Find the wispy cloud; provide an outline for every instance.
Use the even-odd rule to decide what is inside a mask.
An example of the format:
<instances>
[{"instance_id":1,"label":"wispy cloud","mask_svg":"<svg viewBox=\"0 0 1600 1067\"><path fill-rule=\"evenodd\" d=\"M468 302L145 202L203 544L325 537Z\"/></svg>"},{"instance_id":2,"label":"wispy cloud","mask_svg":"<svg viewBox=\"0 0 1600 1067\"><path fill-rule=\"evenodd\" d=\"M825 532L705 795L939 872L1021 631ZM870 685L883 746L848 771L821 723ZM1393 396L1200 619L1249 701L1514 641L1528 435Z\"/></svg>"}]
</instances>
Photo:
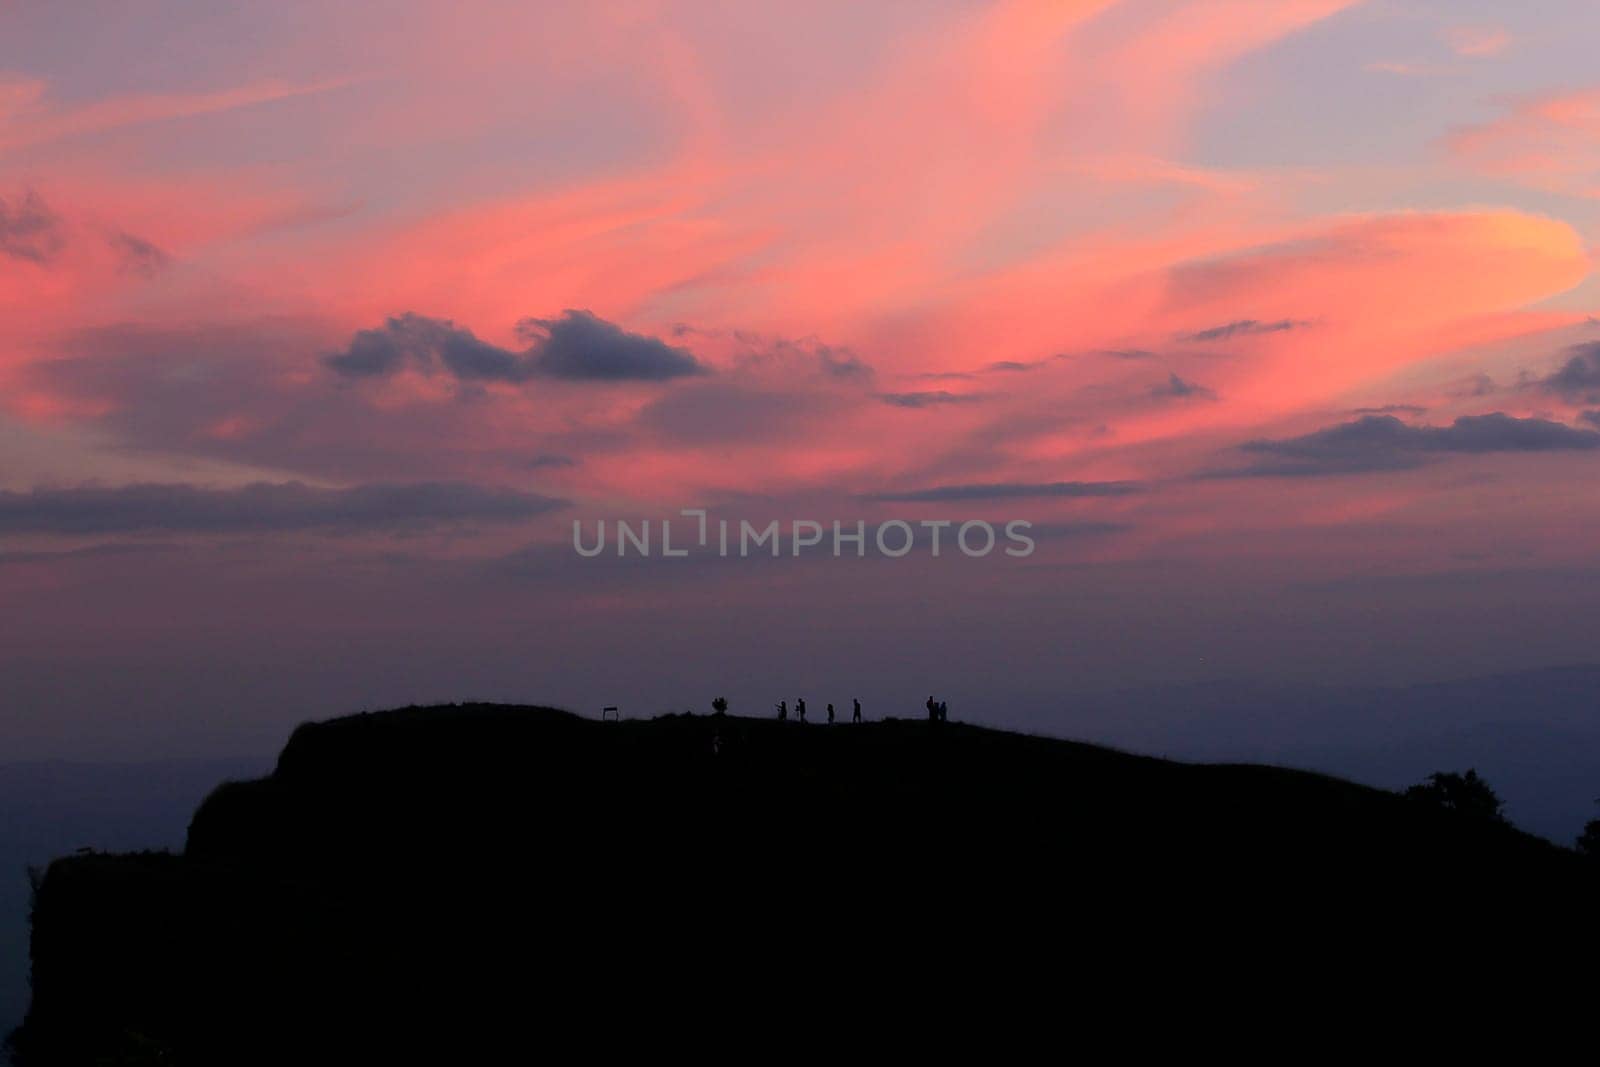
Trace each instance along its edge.
<instances>
[{"instance_id":1,"label":"wispy cloud","mask_svg":"<svg viewBox=\"0 0 1600 1067\"><path fill-rule=\"evenodd\" d=\"M1357 415L1404 415L1421 416L1427 412L1427 408L1421 405L1407 404L1388 404L1379 406L1363 407L1351 409L1350 414Z\"/></svg>"},{"instance_id":2,"label":"wispy cloud","mask_svg":"<svg viewBox=\"0 0 1600 1067\"><path fill-rule=\"evenodd\" d=\"M1534 187L1585 197L1600 196L1600 95L1600 87L1577 90L1529 94L1503 99L1504 114L1490 122L1461 128L1448 137L1447 147L1458 160L1484 172L1516 178Z\"/></svg>"},{"instance_id":3,"label":"wispy cloud","mask_svg":"<svg viewBox=\"0 0 1600 1067\"><path fill-rule=\"evenodd\" d=\"M1149 395L1159 398L1186 399L1216 399L1216 394L1213 390L1184 379L1175 373L1170 373L1167 381L1151 387Z\"/></svg>"},{"instance_id":4,"label":"wispy cloud","mask_svg":"<svg viewBox=\"0 0 1600 1067\"><path fill-rule=\"evenodd\" d=\"M1306 322L1292 320L1262 321L1247 318L1187 334L1180 334L1178 340L1201 343L1230 340L1236 337L1276 333L1303 328L1310 324Z\"/></svg>"},{"instance_id":5,"label":"wispy cloud","mask_svg":"<svg viewBox=\"0 0 1600 1067\"><path fill-rule=\"evenodd\" d=\"M868 495L867 499L883 502L951 502L1033 498L1084 498L1124 496L1142 491L1139 483L1120 482L1069 482L1035 483L1001 482L935 486L917 490L881 492Z\"/></svg>"},{"instance_id":6,"label":"wispy cloud","mask_svg":"<svg viewBox=\"0 0 1600 1067\"><path fill-rule=\"evenodd\" d=\"M982 394L954 393L943 390L921 391L876 394L878 400L891 406L912 409L919 409L936 406L970 404L983 400Z\"/></svg>"},{"instance_id":7,"label":"wispy cloud","mask_svg":"<svg viewBox=\"0 0 1600 1067\"><path fill-rule=\"evenodd\" d=\"M0 196L0 254L42 265L54 258L64 243L60 220L35 191L29 190L20 196L9 200Z\"/></svg>"},{"instance_id":8,"label":"wispy cloud","mask_svg":"<svg viewBox=\"0 0 1600 1067\"><path fill-rule=\"evenodd\" d=\"M1503 53L1513 42L1514 38L1505 27L1490 25L1463 25L1449 28L1444 33L1444 40L1456 55L1469 58L1489 58Z\"/></svg>"},{"instance_id":9,"label":"wispy cloud","mask_svg":"<svg viewBox=\"0 0 1600 1067\"><path fill-rule=\"evenodd\" d=\"M14 149L62 139L101 133L125 127L195 117L332 91L354 84L356 79L342 78L299 83L272 80L199 93L151 93L110 98L75 107L54 107L48 101L45 82L34 80L13 80L3 93L8 105L0 109L0 148Z\"/></svg>"}]
</instances>

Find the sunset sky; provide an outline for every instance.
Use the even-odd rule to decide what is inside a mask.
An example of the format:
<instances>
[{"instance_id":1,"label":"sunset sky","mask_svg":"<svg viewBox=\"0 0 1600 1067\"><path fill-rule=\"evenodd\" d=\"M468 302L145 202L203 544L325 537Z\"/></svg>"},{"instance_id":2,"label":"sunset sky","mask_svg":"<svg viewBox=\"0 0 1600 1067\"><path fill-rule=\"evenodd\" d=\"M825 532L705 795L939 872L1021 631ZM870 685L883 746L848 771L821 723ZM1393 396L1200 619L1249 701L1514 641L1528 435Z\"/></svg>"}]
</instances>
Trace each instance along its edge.
<instances>
[{"instance_id":1,"label":"sunset sky","mask_svg":"<svg viewBox=\"0 0 1600 1067\"><path fill-rule=\"evenodd\" d=\"M1051 728L1077 693L1241 677L1324 685L1401 683L1590 660L1600 617L1600 291L1591 264L1600 234L1600 4L1577 0L1149 0L470 3L0 3L0 753L34 756L266 751L299 719L416 700L499 698L651 712L729 698L753 715L786 697L914 715L931 689L971 717ZM667 518L694 506L734 520L1025 519L1037 533L1031 558L579 559L572 520Z\"/></svg>"}]
</instances>

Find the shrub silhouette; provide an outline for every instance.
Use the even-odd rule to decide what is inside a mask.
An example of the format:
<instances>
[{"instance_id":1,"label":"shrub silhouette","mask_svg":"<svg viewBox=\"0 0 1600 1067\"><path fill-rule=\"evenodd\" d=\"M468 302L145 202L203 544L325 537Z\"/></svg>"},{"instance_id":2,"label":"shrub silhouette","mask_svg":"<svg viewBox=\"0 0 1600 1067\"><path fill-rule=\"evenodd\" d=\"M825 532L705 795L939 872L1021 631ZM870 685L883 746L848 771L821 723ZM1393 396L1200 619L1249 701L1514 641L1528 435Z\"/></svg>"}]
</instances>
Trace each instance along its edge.
<instances>
[{"instance_id":1,"label":"shrub silhouette","mask_svg":"<svg viewBox=\"0 0 1600 1067\"><path fill-rule=\"evenodd\" d=\"M719 696L712 701L712 706L715 713L720 715L725 714L729 706L729 702L725 697Z\"/></svg>"},{"instance_id":2,"label":"shrub silhouette","mask_svg":"<svg viewBox=\"0 0 1600 1067\"><path fill-rule=\"evenodd\" d=\"M1473 768L1464 773L1438 772L1430 775L1426 781L1410 787L1404 792L1407 798L1474 818L1490 821L1503 821L1502 802L1487 782L1478 776Z\"/></svg>"}]
</instances>

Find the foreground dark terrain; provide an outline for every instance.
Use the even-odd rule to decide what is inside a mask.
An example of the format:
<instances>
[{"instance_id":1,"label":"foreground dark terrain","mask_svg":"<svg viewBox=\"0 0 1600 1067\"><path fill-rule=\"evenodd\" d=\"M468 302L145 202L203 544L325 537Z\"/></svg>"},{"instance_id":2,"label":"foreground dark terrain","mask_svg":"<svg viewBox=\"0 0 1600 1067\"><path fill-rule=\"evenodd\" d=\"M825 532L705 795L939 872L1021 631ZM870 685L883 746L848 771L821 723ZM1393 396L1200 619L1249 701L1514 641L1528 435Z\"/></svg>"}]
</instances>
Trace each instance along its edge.
<instances>
[{"instance_id":1,"label":"foreground dark terrain","mask_svg":"<svg viewBox=\"0 0 1600 1067\"><path fill-rule=\"evenodd\" d=\"M655 1026L724 1028L723 1013L820 993L879 1006L1016 981L1048 985L1062 968L1088 970L1108 984L1196 941L1240 955L1294 954L1305 967L1334 967L1344 938L1420 951L1430 938L1483 940L1501 925L1522 940L1573 933L1595 898L1590 862L1513 828L1324 776L1261 766L1195 766L965 725L903 720L829 727L709 715L604 724L547 708L465 705L364 714L298 728L268 778L220 785L194 815L183 854L78 855L53 862L39 887L32 926L34 1003L13 1044L19 1064L375 1061L428 1051L449 1063L470 1043L580 1037L606 1049L656 1040Z\"/></svg>"},{"instance_id":2,"label":"foreground dark terrain","mask_svg":"<svg viewBox=\"0 0 1600 1067\"><path fill-rule=\"evenodd\" d=\"M29 882L25 872L46 865L52 858L90 847L120 851L147 848L182 848L186 825L201 800L222 780L270 772L274 760L269 757L169 760L122 764L45 762L0 765L0 1038L21 1022L27 1008Z\"/></svg>"}]
</instances>

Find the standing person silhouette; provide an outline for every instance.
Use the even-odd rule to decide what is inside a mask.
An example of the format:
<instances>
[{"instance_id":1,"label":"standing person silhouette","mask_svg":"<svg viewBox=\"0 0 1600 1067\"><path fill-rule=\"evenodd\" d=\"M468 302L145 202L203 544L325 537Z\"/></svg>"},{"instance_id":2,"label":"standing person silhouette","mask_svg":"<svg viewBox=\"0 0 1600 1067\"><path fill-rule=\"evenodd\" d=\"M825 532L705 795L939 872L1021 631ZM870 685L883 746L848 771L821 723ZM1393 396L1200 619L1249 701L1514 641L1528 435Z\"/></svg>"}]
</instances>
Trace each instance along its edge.
<instances>
[{"instance_id":1,"label":"standing person silhouette","mask_svg":"<svg viewBox=\"0 0 1600 1067\"><path fill-rule=\"evenodd\" d=\"M938 702L938 713L937 715L938 721L943 722L947 721L948 706L945 701Z\"/></svg>"},{"instance_id":2,"label":"standing person silhouette","mask_svg":"<svg viewBox=\"0 0 1600 1067\"><path fill-rule=\"evenodd\" d=\"M938 707L937 703L931 694L926 703L926 707L929 721L936 721Z\"/></svg>"},{"instance_id":3,"label":"standing person silhouette","mask_svg":"<svg viewBox=\"0 0 1600 1067\"><path fill-rule=\"evenodd\" d=\"M827 723L831 725L835 720L835 711L833 703L827 703Z\"/></svg>"},{"instance_id":4,"label":"standing person silhouette","mask_svg":"<svg viewBox=\"0 0 1600 1067\"><path fill-rule=\"evenodd\" d=\"M787 720L787 701L780 701L777 706L778 710L778 720L782 722Z\"/></svg>"},{"instance_id":5,"label":"standing person silhouette","mask_svg":"<svg viewBox=\"0 0 1600 1067\"><path fill-rule=\"evenodd\" d=\"M806 706L803 698L797 698L796 707L798 720L803 724L806 720Z\"/></svg>"},{"instance_id":6,"label":"standing person silhouette","mask_svg":"<svg viewBox=\"0 0 1600 1067\"><path fill-rule=\"evenodd\" d=\"M862 715L861 704L858 698L853 698L854 707L852 719L852 723L858 723L862 721Z\"/></svg>"}]
</instances>

